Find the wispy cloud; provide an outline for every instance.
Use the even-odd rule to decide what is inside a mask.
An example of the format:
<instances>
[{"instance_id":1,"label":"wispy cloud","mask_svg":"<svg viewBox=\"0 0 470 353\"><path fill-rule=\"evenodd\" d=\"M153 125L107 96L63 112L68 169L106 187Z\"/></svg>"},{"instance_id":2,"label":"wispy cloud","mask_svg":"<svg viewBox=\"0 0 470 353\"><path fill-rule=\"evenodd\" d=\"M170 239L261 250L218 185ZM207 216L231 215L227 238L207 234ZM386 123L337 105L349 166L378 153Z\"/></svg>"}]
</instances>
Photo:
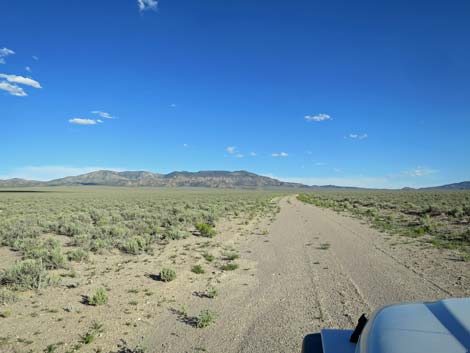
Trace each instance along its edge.
<instances>
[{"instance_id":1,"label":"wispy cloud","mask_svg":"<svg viewBox=\"0 0 470 353\"><path fill-rule=\"evenodd\" d=\"M0 78L2 78L11 83L20 84L30 86L36 88L42 88L39 82L36 81L30 78L25 77L16 75L12 75L0 73Z\"/></svg>"},{"instance_id":2,"label":"wispy cloud","mask_svg":"<svg viewBox=\"0 0 470 353\"><path fill-rule=\"evenodd\" d=\"M349 133L349 138L354 139L358 139L360 140L368 138L368 134L363 134L351 133L350 135Z\"/></svg>"},{"instance_id":3,"label":"wispy cloud","mask_svg":"<svg viewBox=\"0 0 470 353\"><path fill-rule=\"evenodd\" d=\"M5 74L1 73L0 76L0 90L3 90L14 96L27 96L27 94L23 88L17 85L19 84L28 86L36 88L42 88L40 84L36 81L30 78L24 77L22 76Z\"/></svg>"},{"instance_id":4,"label":"wispy cloud","mask_svg":"<svg viewBox=\"0 0 470 353\"><path fill-rule=\"evenodd\" d=\"M81 118L71 118L73 119L69 119L69 123L81 125L95 125L98 123L102 122L103 121L93 119Z\"/></svg>"},{"instance_id":5,"label":"wispy cloud","mask_svg":"<svg viewBox=\"0 0 470 353\"><path fill-rule=\"evenodd\" d=\"M425 167L419 166L415 168L410 170L405 171L398 176L406 176L415 178L418 177L423 177L438 173L438 171L437 170Z\"/></svg>"},{"instance_id":6,"label":"wispy cloud","mask_svg":"<svg viewBox=\"0 0 470 353\"><path fill-rule=\"evenodd\" d=\"M278 153L272 153L271 156L274 157L288 157L288 153L282 152Z\"/></svg>"},{"instance_id":7,"label":"wispy cloud","mask_svg":"<svg viewBox=\"0 0 470 353\"><path fill-rule=\"evenodd\" d=\"M114 119L114 118L110 113L102 111L96 110L95 110L90 113L100 116L101 118L108 119Z\"/></svg>"},{"instance_id":8,"label":"wispy cloud","mask_svg":"<svg viewBox=\"0 0 470 353\"><path fill-rule=\"evenodd\" d=\"M138 6L140 11L155 10L157 10L158 6L158 1L156 0L137 0Z\"/></svg>"},{"instance_id":9,"label":"wispy cloud","mask_svg":"<svg viewBox=\"0 0 470 353\"><path fill-rule=\"evenodd\" d=\"M21 178L31 180L47 181L68 176L74 176L88 173L93 172L99 170L105 170L122 171L125 169L121 168L106 167L94 166L76 167L72 166L24 166L26 167L17 168L9 171L7 175L1 175L0 179Z\"/></svg>"},{"instance_id":10,"label":"wispy cloud","mask_svg":"<svg viewBox=\"0 0 470 353\"><path fill-rule=\"evenodd\" d=\"M239 153L238 153L234 156L237 158L242 158L245 156L243 154Z\"/></svg>"},{"instance_id":11,"label":"wispy cloud","mask_svg":"<svg viewBox=\"0 0 470 353\"><path fill-rule=\"evenodd\" d=\"M236 151L236 147L234 146L228 146L227 148L226 146L226 151L231 154L234 154Z\"/></svg>"},{"instance_id":12,"label":"wispy cloud","mask_svg":"<svg viewBox=\"0 0 470 353\"><path fill-rule=\"evenodd\" d=\"M16 85L8 83L9 82L4 81L0 81L0 90L3 90L7 92L11 95L16 96L27 96L26 92L20 87Z\"/></svg>"},{"instance_id":13,"label":"wispy cloud","mask_svg":"<svg viewBox=\"0 0 470 353\"><path fill-rule=\"evenodd\" d=\"M177 105L174 103L173 103L168 106L171 108L176 108Z\"/></svg>"},{"instance_id":14,"label":"wispy cloud","mask_svg":"<svg viewBox=\"0 0 470 353\"><path fill-rule=\"evenodd\" d=\"M331 116L327 114L319 114L315 115L307 115L303 118L306 120L310 122L319 122L332 119L331 118Z\"/></svg>"},{"instance_id":15,"label":"wispy cloud","mask_svg":"<svg viewBox=\"0 0 470 353\"><path fill-rule=\"evenodd\" d=\"M315 165L318 166L324 166L327 164L323 162L316 162Z\"/></svg>"},{"instance_id":16,"label":"wispy cloud","mask_svg":"<svg viewBox=\"0 0 470 353\"><path fill-rule=\"evenodd\" d=\"M434 177L438 172L437 170L425 167L419 166L415 168L393 174L381 176L353 175L318 177L281 177L271 176L283 181L296 182L308 185L329 185L346 186L370 188L402 188L406 186L414 188L438 185L439 181ZM342 171L339 169L335 170L335 172Z\"/></svg>"},{"instance_id":17,"label":"wispy cloud","mask_svg":"<svg viewBox=\"0 0 470 353\"><path fill-rule=\"evenodd\" d=\"M30 66L26 66L25 69L26 71L31 72L32 72L32 70Z\"/></svg>"},{"instance_id":18,"label":"wispy cloud","mask_svg":"<svg viewBox=\"0 0 470 353\"><path fill-rule=\"evenodd\" d=\"M12 50L7 48L0 48L0 64L4 64L6 63L5 58L6 57L10 55L12 55L16 53Z\"/></svg>"},{"instance_id":19,"label":"wispy cloud","mask_svg":"<svg viewBox=\"0 0 470 353\"><path fill-rule=\"evenodd\" d=\"M17 85L24 85L36 88L42 88L40 83L30 78L25 77L21 76L0 73L0 89L5 91L12 95L17 96L28 96L24 89Z\"/></svg>"},{"instance_id":20,"label":"wispy cloud","mask_svg":"<svg viewBox=\"0 0 470 353\"><path fill-rule=\"evenodd\" d=\"M250 152L249 156L250 155L252 157L256 157L257 155L257 153L255 152Z\"/></svg>"},{"instance_id":21,"label":"wispy cloud","mask_svg":"<svg viewBox=\"0 0 470 353\"><path fill-rule=\"evenodd\" d=\"M32 58L36 61L38 61L40 59L36 56L32 56Z\"/></svg>"},{"instance_id":22,"label":"wispy cloud","mask_svg":"<svg viewBox=\"0 0 470 353\"><path fill-rule=\"evenodd\" d=\"M189 146L189 144L185 143L183 145L184 148L188 148Z\"/></svg>"}]
</instances>

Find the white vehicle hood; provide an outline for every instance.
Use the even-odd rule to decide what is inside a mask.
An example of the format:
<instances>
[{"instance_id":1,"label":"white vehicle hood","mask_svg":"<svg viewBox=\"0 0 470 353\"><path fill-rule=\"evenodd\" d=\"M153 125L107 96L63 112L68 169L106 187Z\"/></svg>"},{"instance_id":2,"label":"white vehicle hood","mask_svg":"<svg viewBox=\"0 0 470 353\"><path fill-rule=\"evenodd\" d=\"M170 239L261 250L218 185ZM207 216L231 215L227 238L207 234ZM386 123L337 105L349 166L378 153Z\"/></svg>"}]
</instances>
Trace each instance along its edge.
<instances>
[{"instance_id":1,"label":"white vehicle hood","mask_svg":"<svg viewBox=\"0 0 470 353\"><path fill-rule=\"evenodd\" d=\"M365 327L356 349L356 353L470 353L470 298L465 299L448 299L430 303L403 304L387 306L378 310L374 314Z\"/></svg>"}]
</instances>

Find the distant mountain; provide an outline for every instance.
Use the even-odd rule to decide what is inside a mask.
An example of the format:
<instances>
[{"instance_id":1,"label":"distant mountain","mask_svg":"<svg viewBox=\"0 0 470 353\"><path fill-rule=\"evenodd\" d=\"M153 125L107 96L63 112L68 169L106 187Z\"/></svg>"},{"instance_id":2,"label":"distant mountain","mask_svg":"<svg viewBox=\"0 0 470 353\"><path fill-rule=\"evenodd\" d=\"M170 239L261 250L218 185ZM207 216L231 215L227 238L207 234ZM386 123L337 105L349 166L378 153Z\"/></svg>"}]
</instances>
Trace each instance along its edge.
<instances>
[{"instance_id":1,"label":"distant mountain","mask_svg":"<svg viewBox=\"0 0 470 353\"><path fill-rule=\"evenodd\" d=\"M127 186L131 187L135 186L150 187L197 187L220 188L309 188L303 184L284 182L271 178L244 171L236 171L232 172L226 171L173 172L168 174L161 174L144 171L127 171L119 172L107 170L101 170L81 175L65 177L44 182L20 179L16 179L0 180L0 186L8 187L45 186L80 186L87 185L110 186Z\"/></svg>"},{"instance_id":2,"label":"distant mountain","mask_svg":"<svg viewBox=\"0 0 470 353\"><path fill-rule=\"evenodd\" d=\"M44 185L44 182L38 181L29 180L18 178L11 178L13 179L0 180L0 187L25 187L40 186Z\"/></svg>"},{"instance_id":3,"label":"distant mountain","mask_svg":"<svg viewBox=\"0 0 470 353\"><path fill-rule=\"evenodd\" d=\"M432 187L421 188L420 190L470 190L470 181L465 181L463 182L455 183Z\"/></svg>"},{"instance_id":4,"label":"distant mountain","mask_svg":"<svg viewBox=\"0 0 470 353\"><path fill-rule=\"evenodd\" d=\"M88 185L105 186L150 187L197 187L239 189L270 188L293 188L302 189L341 190L362 189L353 187L329 185L319 186L309 186L298 183L283 182L273 178L259 175L245 171L201 171L197 172L177 171L167 174L161 174L145 171L125 171L119 172L107 170L100 170L95 172L46 181L39 181L16 178L4 180L0 180L0 187L27 187L50 186L84 186ZM470 181L464 182L432 187L418 189L420 190L470 190ZM403 188L403 190L417 190L412 188Z\"/></svg>"}]
</instances>

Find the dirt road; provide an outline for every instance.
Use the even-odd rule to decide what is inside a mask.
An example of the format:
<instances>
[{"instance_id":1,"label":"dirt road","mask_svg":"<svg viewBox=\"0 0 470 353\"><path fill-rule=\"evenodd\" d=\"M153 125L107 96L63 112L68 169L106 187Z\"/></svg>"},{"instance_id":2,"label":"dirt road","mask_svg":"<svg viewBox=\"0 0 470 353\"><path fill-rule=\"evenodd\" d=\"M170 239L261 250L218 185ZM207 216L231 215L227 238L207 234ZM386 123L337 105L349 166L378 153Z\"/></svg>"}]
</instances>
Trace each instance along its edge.
<instances>
[{"instance_id":1,"label":"dirt road","mask_svg":"<svg viewBox=\"0 0 470 353\"><path fill-rule=\"evenodd\" d=\"M420 271L419 264L412 266L395 253L389 253L384 245L384 236L355 220L297 201L293 196L281 200L281 211L271 225L269 235L256 237L241 244L241 256L256 264L256 271L250 274L250 283L232 278L225 284L222 294L210 305L219 315L215 325L203 330L183 328L183 323L173 328L171 340L165 327L148 340L150 350L180 352L204 351L210 352L299 352L303 336L324 327L352 327L362 312L369 312L379 306L400 301L431 300L454 295L444 285L429 278ZM167 332L163 344L159 339Z\"/></svg>"}]
</instances>

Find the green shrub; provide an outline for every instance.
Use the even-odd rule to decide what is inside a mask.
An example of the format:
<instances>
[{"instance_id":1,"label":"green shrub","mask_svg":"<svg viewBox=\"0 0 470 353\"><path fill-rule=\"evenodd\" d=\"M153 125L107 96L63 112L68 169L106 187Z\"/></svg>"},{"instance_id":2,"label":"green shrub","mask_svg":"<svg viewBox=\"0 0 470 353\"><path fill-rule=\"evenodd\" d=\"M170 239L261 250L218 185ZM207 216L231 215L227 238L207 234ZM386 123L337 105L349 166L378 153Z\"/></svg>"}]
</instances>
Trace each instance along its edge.
<instances>
[{"instance_id":1,"label":"green shrub","mask_svg":"<svg viewBox=\"0 0 470 353\"><path fill-rule=\"evenodd\" d=\"M99 334L103 332L103 325L98 323L99 322L94 321L91 327L88 332L87 332L82 336L81 337L81 343L87 345L87 344L91 344Z\"/></svg>"},{"instance_id":2,"label":"green shrub","mask_svg":"<svg viewBox=\"0 0 470 353\"><path fill-rule=\"evenodd\" d=\"M196 229L202 237L207 237L211 238L216 236L216 232L214 228L210 225L205 223L199 223L195 225Z\"/></svg>"},{"instance_id":3,"label":"green shrub","mask_svg":"<svg viewBox=\"0 0 470 353\"><path fill-rule=\"evenodd\" d=\"M82 249L76 249L67 252L67 257L69 261L73 261L80 262L84 260L87 260L89 256L88 252Z\"/></svg>"},{"instance_id":4,"label":"green shrub","mask_svg":"<svg viewBox=\"0 0 470 353\"><path fill-rule=\"evenodd\" d=\"M108 298L107 291L103 288L100 288L96 289L93 295L88 297L88 304L91 305L95 306L107 304L108 300Z\"/></svg>"},{"instance_id":5,"label":"green shrub","mask_svg":"<svg viewBox=\"0 0 470 353\"><path fill-rule=\"evenodd\" d=\"M41 260L28 259L18 262L9 269L5 270L0 277L0 284L3 285L12 287L17 290L40 289L48 286L54 282L49 276Z\"/></svg>"},{"instance_id":6,"label":"green shrub","mask_svg":"<svg viewBox=\"0 0 470 353\"><path fill-rule=\"evenodd\" d=\"M231 262L226 264L225 264L221 266L221 269L225 271L232 271L238 269L239 265L235 263Z\"/></svg>"},{"instance_id":7,"label":"green shrub","mask_svg":"<svg viewBox=\"0 0 470 353\"><path fill-rule=\"evenodd\" d=\"M133 236L132 238L128 240L121 246L121 250L127 253L135 255L140 254L143 252L148 250L150 246L148 239L145 238L141 236Z\"/></svg>"},{"instance_id":8,"label":"green shrub","mask_svg":"<svg viewBox=\"0 0 470 353\"><path fill-rule=\"evenodd\" d=\"M169 282L174 280L175 278L176 280L176 273L173 269L167 268L163 268L160 273L160 277L161 281L165 282Z\"/></svg>"},{"instance_id":9,"label":"green shrub","mask_svg":"<svg viewBox=\"0 0 470 353\"><path fill-rule=\"evenodd\" d=\"M62 251L60 243L55 239L50 238L44 241L32 240L25 242L22 250L25 258L28 259L34 259L41 260L46 269L51 269L66 268L66 259Z\"/></svg>"},{"instance_id":10,"label":"green shrub","mask_svg":"<svg viewBox=\"0 0 470 353\"><path fill-rule=\"evenodd\" d=\"M184 239L188 237L189 236L189 232L174 228L170 228L164 233L164 237L167 239L176 240Z\"/></svg>"},{"instance_id":11,"label":"green shrub","mask_svg":"<svg viewBox=\"0 0 470 353\"><path fill-rule=\"evenodd\" d=\"M193 266L191 271L196 274L201 274L205 273L205 271L201 265L197 265Z\"/></svg>"},{"instance_id":12,"label":"green shrub","mask_svg":"<svg viewBox=\"0 0 470 353\"><path fill-rule=\"evenodd\" d=\"M215 258L215 256L206 252L206 253L203 254L204 259L209 262L212 262Z\"/></svg>"},{"instance_id":13,"label":"green shrub","mask_svg":"<svg viewBox=\"0 0 470 353\"><path fill-rule=\"evenodd\" d=\"M208 288L206 292L206 296L211 299L216 297L218 294L218 290L214 287L212 286Z\"/></svg>"},{"instance_id":14,"label":"green shrub","mask_svg":"<svg viewBox=\"0 0 470 353\"><path fill-rule=\"evenodd\" d=\"M196 327L199 328L204 328L212 324L215 320L215 314L209 310L202 310L196 319Z\"/></svg>"},{"instance_id":15,"label":"green shrub","mask_svg":"<svg viewBox=\"0 0 470 353\"><path fill-rule=\"evenodd\" d=\"M237 253L233 252L227 252L223 254L223 256L225 260L229 260L231 261L235 260L239 258L239 255Z\"/></svg>"},{"instance_id":16,"label":"green shrub","mask_svg":"<svg viewBox=\"0 0 470 353\"><path fill-rule=\"evenodd\" d=\"M7 288L1 288L0 291L0 305L4 305L16 302L17 300L18 302L18 297L16 293L11 290Z\"/></svg>"}]
</instances>

